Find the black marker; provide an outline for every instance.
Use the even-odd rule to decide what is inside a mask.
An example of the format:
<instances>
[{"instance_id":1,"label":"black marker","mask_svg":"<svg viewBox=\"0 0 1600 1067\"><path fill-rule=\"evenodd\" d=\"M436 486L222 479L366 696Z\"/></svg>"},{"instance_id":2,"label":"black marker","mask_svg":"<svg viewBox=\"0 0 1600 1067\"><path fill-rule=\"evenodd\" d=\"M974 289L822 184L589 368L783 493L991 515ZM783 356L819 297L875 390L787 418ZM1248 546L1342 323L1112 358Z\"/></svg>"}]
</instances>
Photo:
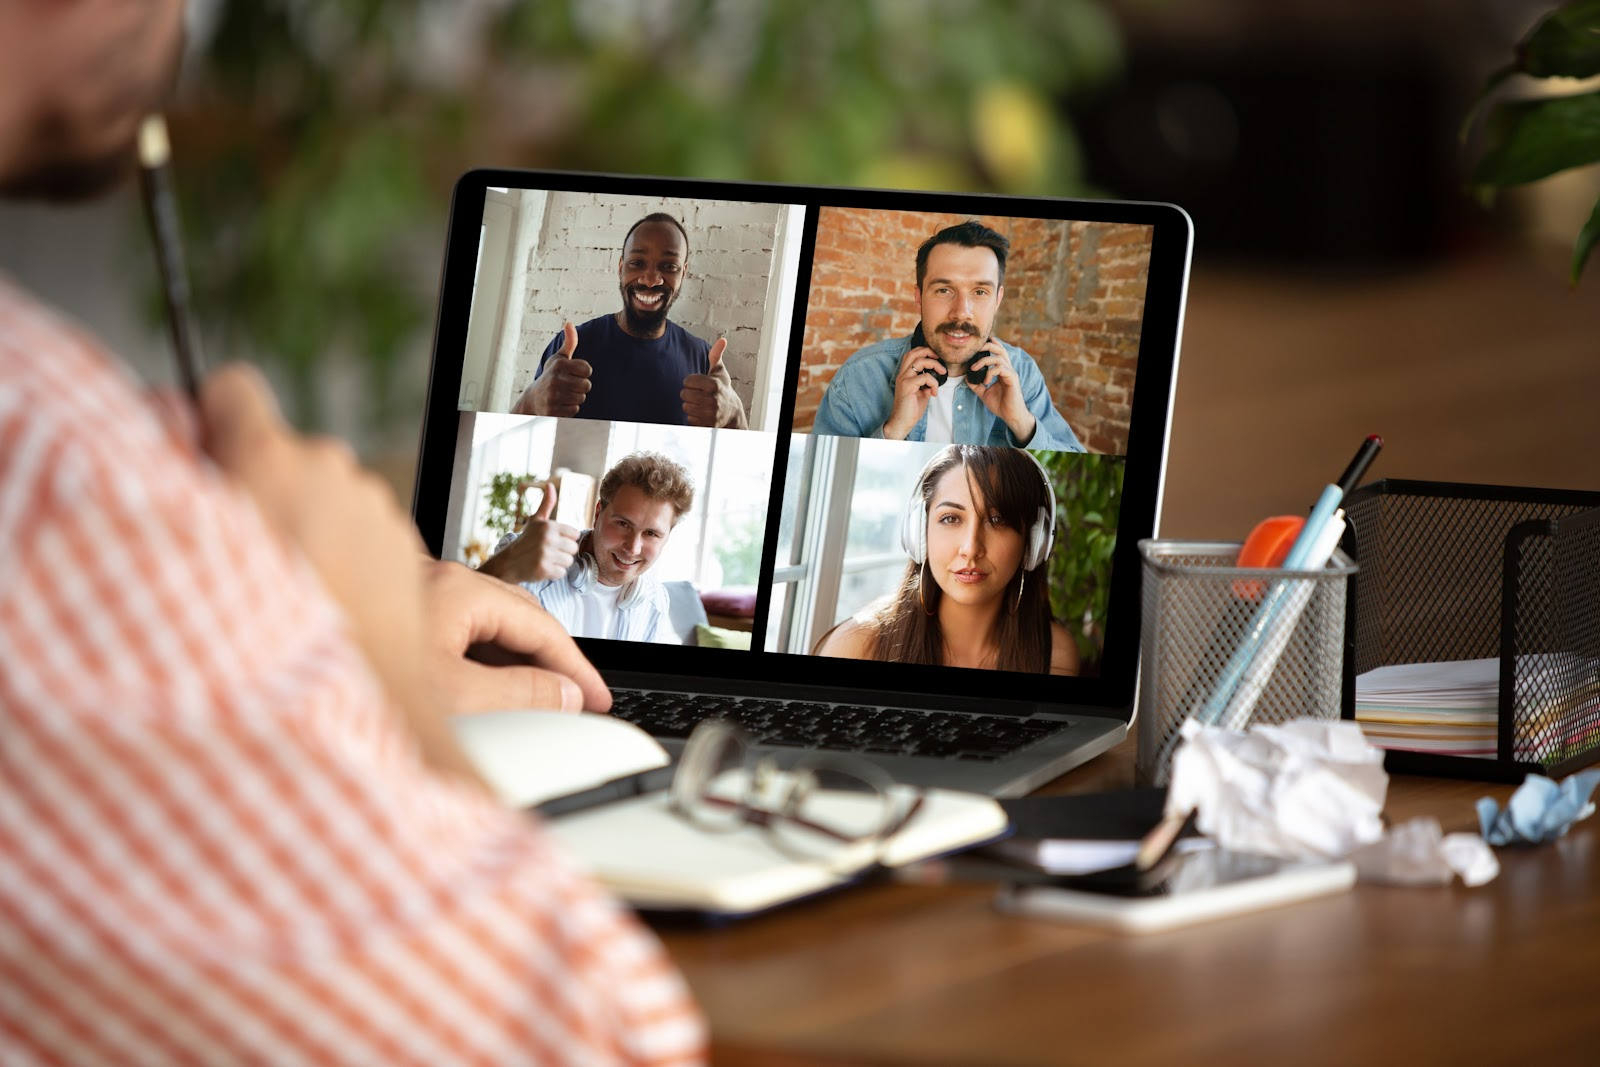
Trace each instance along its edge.
<instances>
[{"instance_id":1,"label":"black marker","mask_svg":"<svg viewBox=\"0 0 1600 1067\"><path fill-rule=\"evenodd\" d=\"M1366 438L1349 465L1335 484L1340 491L1341 497L1348 494L1358 484L1378 452L1383 446L1383 439L1378 434L1372 434Z\"/></svg>"},{"instance_id":2,"label":"black marker","mask_svg":"<svg viewBox=\"0 0 1600 1067\"><path fill-rule=\"evenodd\" d=\"M199 341L190 315L188 282L184 265L176 205L169 173L170 145L164 118L158 114L145 119L139 131L138 148L141 172L141 193L155 248L168 322L183 387L192 398L197 395L203 364Z\"/></svg>"}]
</instances>

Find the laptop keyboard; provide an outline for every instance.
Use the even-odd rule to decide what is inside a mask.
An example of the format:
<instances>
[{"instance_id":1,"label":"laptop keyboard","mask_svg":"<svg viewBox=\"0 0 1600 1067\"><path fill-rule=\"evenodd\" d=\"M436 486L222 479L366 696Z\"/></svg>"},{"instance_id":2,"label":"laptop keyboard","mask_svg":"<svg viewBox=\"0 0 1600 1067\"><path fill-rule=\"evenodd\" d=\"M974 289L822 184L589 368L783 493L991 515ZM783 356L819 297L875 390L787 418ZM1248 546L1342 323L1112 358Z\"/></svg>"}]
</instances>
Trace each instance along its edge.
<instances>
[{"instance_id":1,"label":"laptop keyboard","mask_svg":"<svg viewBox=\"0 0 1600 1067\"><path fill-rule=\"evenodd\" d=\"M863 705L756 698L737 698L661 691L614 689L612 714L634 723L658 738L683 739L705 718L723 718L740 724L758 744L964 760L995 761L1069 728L1068 722Z\"/></svg>"}]
</instances>

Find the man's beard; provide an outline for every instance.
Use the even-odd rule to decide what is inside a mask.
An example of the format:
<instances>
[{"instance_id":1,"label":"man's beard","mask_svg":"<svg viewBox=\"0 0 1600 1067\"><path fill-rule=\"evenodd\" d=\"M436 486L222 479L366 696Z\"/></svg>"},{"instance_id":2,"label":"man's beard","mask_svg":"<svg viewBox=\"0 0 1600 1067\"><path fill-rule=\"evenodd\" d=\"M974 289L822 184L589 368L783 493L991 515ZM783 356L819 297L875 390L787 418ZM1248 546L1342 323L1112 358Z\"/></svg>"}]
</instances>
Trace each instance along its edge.
<instances>
[{"instance_id":1,"label":"man's beard","mask_svg":"<svg viewBox=\"0 0 1600 1067\"><path fill-rule=\"evenodd\" d=\"M77 140L70 117L51 110L35 117L20 142L37 147L9 174L0 175L0 197L69 203L97 198L109 193L131 177L137 169L138 153L134 126L126 143L96 154L85 154ZM125 101L143 101L135 115L158 112L172 96L185 43L181 19L168 44L168 51L154 71L146 71L130 49L141 50L145 42L130 34L102 43L102 62L113 64L106 76L113 78ZM111 61L126 58L126 63Z\"/></svg>"},{"instance_id":2,"label":"man's beard","mask_svg":"<svg viewBox=\"0 0 1600 1067\"><path fill-rule=\"evenodd\" d=\"M0 195L6 198L41 200L62 203L80 202L102 196L124 183L134 171L136 164L136 147L130 143L114 153L90 159L75 159L52 155L25 163L19 172L0 179Z\"/></svg>"},{"instance_id":3,"label":"man's beard","mask_svg":"<svg viewBox=\"0 0 1600 1067\"><path fill-rule=\"evenodd\" d=\"M675 301L677 293L662 287L653 288L638 286L632 287L625 284L618 286L622 296L624 319L629 332L636 334L653 334L663 326L671 306ZM636 308L630 295L630 290L649 293L661 292L664 298L657 309L653 311L642 311Z\"/></svg>"},{"instance_id":4,"label":"man's beard","mask_svg":"<svg viewBox=\"0 0 1600 1067\"><path fill-rule=\"evenodd\" d=\"M979 346L988 339L971 320L944 324L936 328L928 339L928 346L945 365L951 374L964 372L969 362L979 356L980 350ZM964 356L945 344L943 335L951 331L963 332L977 339L977 343L967 348Z\"/></svg>"}]
</instances>

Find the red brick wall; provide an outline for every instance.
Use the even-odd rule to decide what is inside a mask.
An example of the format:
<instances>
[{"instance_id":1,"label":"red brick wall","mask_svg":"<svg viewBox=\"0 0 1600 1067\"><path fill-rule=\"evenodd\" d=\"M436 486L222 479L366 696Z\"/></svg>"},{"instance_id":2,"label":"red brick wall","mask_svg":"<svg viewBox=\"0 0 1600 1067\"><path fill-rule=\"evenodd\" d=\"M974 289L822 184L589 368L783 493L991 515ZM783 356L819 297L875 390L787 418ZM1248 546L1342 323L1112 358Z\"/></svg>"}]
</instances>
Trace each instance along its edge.
<instances>
[{"instance_id":1,"label":"red brick wall","mask_svg":"<svg viewBox=\"0 0 1600 1067\"><path fill-rule=\"evenodd\" d=\"M1009 237L1011 247L995 334L1032 354L1045 377L1055 404L1090 452L1125 454L1131 397L1147 279L1151 234L1148 227L978 216L978 220ZM876 340L909 334L919 317L915 288L915 253L920 243L939 229L967 219L965 215L822 208L819 217L799 375L794 430L808 433L827 382L851 354Z\"/></svg>"}]
</instances>

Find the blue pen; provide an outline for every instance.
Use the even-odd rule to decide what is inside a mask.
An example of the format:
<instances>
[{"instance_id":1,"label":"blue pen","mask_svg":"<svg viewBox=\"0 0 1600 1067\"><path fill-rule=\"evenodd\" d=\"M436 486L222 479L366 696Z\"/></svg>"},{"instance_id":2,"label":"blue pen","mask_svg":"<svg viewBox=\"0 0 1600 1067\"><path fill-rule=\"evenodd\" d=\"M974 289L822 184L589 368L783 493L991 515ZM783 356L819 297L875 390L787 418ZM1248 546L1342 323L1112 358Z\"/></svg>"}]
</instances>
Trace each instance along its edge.
<instances>
[{"instance_id":1,"label":"blue pen","mask_svg":"<svg viewBox=\"0 0 1600 1067\"><path fill-rule=\"evenodd\" d=\"M1299 570L1306 566L1312 547L1319 538L1323 529L1339 509L1344 494L1337 484L1330 484L1324 488L1284 561L1283 568L1287 570Z\"/></svg>"},{"instance_id":2,"label":"blue pen","mask_svg":"<svg viewBox=\"0 0 1600 1067\"><path fill-rule=\"evenodd\" d=\"M1289 587L1285 582L1276 582L1268 592L1252 618L1250 626L1220 676L1211 694L1195 716L1204 725L1217 725L1234 699L1236 691L1281 612ZM1290 571L1306 569L1308 565L1322 566L1326 561L1313 561L1311 557L1321 541L1328 524L1335 519L1345 493L1356 485L1383 444L1382 438L1375 434L1367 437L1353 459L1337 481L1326 486L1284 561L1283 568Z\"/></svg>"}]
</instances>

